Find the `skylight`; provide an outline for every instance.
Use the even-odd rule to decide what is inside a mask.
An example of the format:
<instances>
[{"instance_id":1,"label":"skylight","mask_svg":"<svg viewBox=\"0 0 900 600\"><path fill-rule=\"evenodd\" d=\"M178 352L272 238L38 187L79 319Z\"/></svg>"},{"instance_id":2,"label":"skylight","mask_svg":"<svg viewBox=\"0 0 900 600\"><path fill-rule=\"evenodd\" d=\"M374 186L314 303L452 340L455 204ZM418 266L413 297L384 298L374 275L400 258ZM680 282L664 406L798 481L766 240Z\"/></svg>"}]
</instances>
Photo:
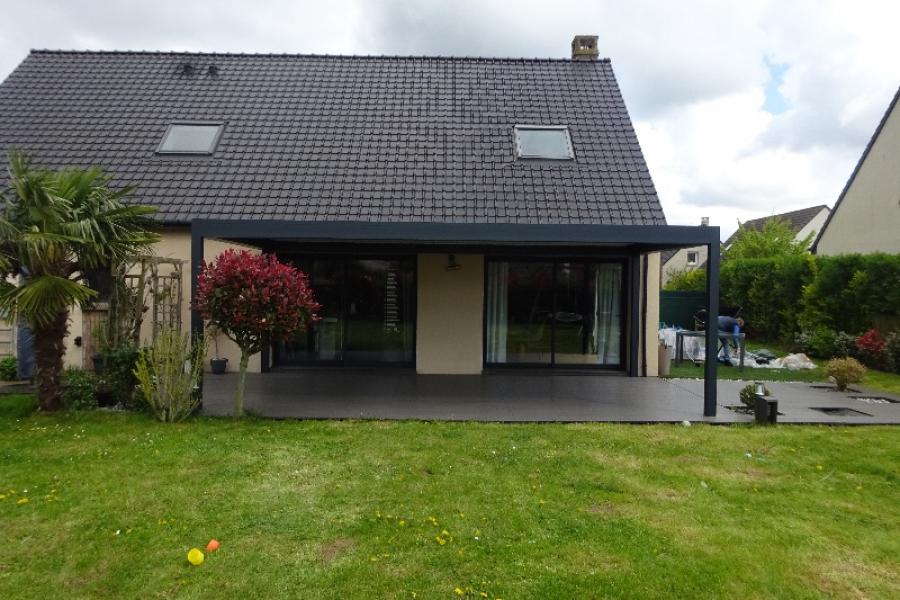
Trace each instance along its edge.
<instances>
[{"instance_id":1,"label":"skylight","mask_svg":"<svg viewBox=\"0 0 900 600\"><path fill-rule=\"evenodd\" d=\"M519 158L532 159L542 159L569 160L575 158L567 126L534 126L516 125L515 129L516 137L516 153Z\"/></svg>"},{"instance_id":2,"label":"skylight","mask_svg":"<svg viewBox=\"0 0 900 600\"><path fill-rule=\"evenodd\" d=\"M213 154L224 127L223 123L173 123L169 127L156 153L173 154Z\"/></svg>"}]
</instances>

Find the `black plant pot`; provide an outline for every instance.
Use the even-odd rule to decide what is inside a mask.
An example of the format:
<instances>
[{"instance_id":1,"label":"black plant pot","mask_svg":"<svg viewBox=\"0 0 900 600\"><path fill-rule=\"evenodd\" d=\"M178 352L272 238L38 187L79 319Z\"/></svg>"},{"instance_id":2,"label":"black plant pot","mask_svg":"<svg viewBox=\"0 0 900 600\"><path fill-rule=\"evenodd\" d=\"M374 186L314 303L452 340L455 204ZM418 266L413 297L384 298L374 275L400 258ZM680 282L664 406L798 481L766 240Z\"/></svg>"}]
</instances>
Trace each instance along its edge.
<instances>
[{"instance_id":1,"label":"black plant pot","mask_svg":"<svg viewBox=\"0 0 900 600\"><path fill-rule=\"evenodd\" d=\"M96 395L98 406L103 407L111 407L116 405L117 401L115 397L110 390L101 389L96 391Z\"/></svg>"},{"instance_id":2,"label":"black plant pot","mask_svg":"<svg viewBox=\"0 0 900 600\"><path fill-rule=\"evenodd\" d=\"M228 360L227 358L214 358L210 360L211 368L211 372L218 375L226 373L226 369Z\"/></svg>"},{"instance_id":3,"label":"black plant pot","mask_svg":"<svg viewBox=\"0 0 900 600\"><path fill-rule=\"evenodd\" d=\"M92 359L94 371L97 374L102 374L104 367L104 357L101 353L97 353L92 355Z\"/></svg>"}]
</instances>

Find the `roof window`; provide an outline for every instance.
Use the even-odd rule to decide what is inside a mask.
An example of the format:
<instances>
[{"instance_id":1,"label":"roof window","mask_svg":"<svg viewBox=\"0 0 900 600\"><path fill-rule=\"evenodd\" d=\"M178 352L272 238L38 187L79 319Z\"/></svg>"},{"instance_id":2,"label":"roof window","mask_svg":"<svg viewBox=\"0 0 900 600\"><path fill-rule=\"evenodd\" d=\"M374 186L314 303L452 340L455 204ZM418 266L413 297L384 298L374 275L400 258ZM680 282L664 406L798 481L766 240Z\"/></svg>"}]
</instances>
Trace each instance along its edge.
<instances>
[{"instance_id":1,"label":"roof window","mask_svg":"<svg viewBox=\"0 0 900 600\"><path fill-rule=\"evenodd\" d=\"M161 143L157 149L157 153L166 154L213 154L224 128L224 123L172 123L165 134Z\"/></svg>"},{"instance_id":2,"label":"roof window","mask_svg":"<svg viewBox=\"0 0 900 600\"><path fill-rule=\"evenodd\" d=\"M568 129L566 126L549 126L515 125L516 141L516 153L518 158L531 159L574 160L574 154Z\"/></svg>"}]
</instances>

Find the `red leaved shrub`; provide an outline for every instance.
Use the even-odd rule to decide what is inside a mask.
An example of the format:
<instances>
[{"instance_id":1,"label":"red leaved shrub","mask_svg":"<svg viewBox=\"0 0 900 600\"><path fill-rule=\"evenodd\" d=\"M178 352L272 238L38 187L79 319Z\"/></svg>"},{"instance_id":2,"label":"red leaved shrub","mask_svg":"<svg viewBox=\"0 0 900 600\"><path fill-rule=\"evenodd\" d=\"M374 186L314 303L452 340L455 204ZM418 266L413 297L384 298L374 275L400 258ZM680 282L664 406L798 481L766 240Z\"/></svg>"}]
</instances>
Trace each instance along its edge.
<instances>
[{"instance_id":1,"label":"red leaved shrub","mask_svg":"<svg viewBox=\"0 0 900 600\"><path fill-rule=\"evenodd\" d=\"M241 349L240 373L235 403L235 413L239 416L242 412L244 382L249 356L261 351L263 343L289 341L318 318L317 313L320 307L309 284L306 274L290 265L279 262L274 254L255 254L245 250L237 251L230 249L222 253L211 263L204 262L198 277L194 308L199 311L203 319L234 341Z\"/></svg>"}]
</instances>

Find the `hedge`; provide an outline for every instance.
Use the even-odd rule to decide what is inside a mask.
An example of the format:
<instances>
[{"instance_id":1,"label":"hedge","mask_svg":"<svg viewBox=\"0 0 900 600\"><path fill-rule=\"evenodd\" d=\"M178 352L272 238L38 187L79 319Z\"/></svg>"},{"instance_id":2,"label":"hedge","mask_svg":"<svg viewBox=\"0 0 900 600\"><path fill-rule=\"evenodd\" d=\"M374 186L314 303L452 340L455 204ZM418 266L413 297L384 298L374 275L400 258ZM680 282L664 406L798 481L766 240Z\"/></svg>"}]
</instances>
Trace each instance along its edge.
<instances>
[{"instance_id":1,"label":"hedge","mask_svg":"<svg viewBox=\"0 0 900 600\"><path fill-rule=\"evenodd\" d=\"M803 309L802 301L804 289L814 278L816 270L816 261L811 255L798 256L788 256L766 259L740 259L723 262L720 279L720 296L723 304L741 308L741 314L754 334L760 338L772 340L790 340L799 329L799 318Z\"/></svg>"},{"instance_id":2,"label":"hedge","mask_svg":"<svg viewBox=\"0 0 900 600\"><path fill-rule=\"evenodd\" d=\"M823 325L837 331L845 331L856 334L864 332L875 325L877 317L894 317L900 315L900 255L879 254L861 255L856 254L827 257L817 257L817 274L803 295L804 308L800 324L805 328Z\"/></svg>"},{"instance_id":3,"label":"hedge","mask_svg":"<svg viewBox=\"0 0 900 600\"><path fill-rule=\"evenodd\" d=\"M739 307L752 333L760 339L790 341L801 330L810 331L824 327L831 330L859 334L874 326L878 319L900 317L900 255L873 254L869 255L845 255L830 257L788 256L766 259L739 259L722 262L719 296L723 304Z\"/></svg>"}]
</instances>

